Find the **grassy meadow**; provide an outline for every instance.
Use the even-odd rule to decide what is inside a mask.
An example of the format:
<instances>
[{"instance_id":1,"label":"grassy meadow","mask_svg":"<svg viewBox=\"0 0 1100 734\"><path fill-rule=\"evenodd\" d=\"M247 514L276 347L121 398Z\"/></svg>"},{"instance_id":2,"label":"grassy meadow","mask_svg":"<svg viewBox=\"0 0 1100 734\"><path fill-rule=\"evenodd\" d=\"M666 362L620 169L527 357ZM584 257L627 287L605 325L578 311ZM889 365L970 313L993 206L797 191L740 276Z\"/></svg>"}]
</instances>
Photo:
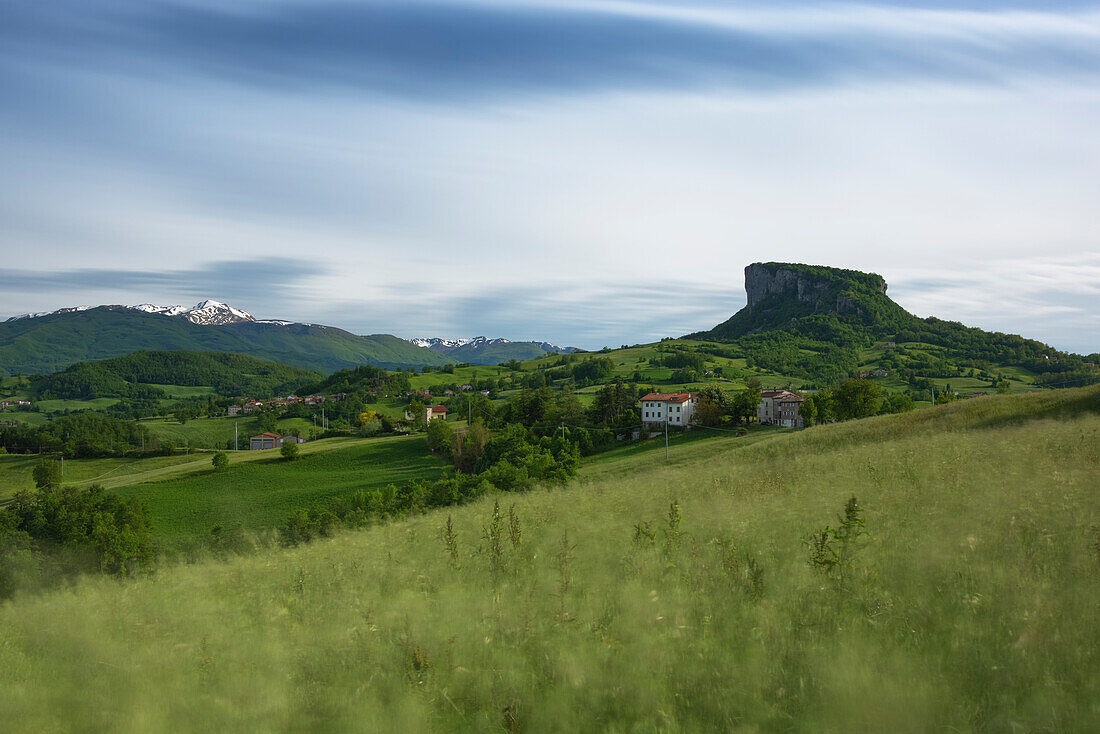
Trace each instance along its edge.
<instances>
[{"instance_id":1,"label":"grassy meadow","mask_svg":"<svg viewBox=\"0 0 1100 734\"><path fill-rule=\"evenodd\" d=\"M151 576L125 581L89 577L66 589L12 599L0 608L0 713L8 731L424 731L1020 731L1092 732L1100 728L1100 546L1100 389L974 399L910 413L740 439L685 442L665 464L648 451L617 457L614 471L582 475L566 487L484 498L470 505L403 519L289 550L262 549L249 556L166 567ZM838 519L851 496L857 496L866 533L837 546L839 563L814 567L808 539ZM270 480L234 467L225 486L175 484L181 495L245 493L257 503ZM348 488L373 465L365 456L348 464ZM304 469L298 485L317 484Z\"/></svg>"}]
</instances>

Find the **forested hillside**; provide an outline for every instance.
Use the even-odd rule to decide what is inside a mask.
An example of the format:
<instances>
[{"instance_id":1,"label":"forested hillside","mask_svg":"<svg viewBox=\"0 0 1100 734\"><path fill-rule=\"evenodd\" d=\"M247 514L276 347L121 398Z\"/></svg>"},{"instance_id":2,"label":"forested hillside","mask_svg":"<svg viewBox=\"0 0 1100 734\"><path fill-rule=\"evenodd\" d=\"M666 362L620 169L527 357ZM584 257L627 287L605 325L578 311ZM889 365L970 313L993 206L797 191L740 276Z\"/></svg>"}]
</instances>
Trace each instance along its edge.
<instances>
[{"instance_id":1,"label":"forested hillside","mask_svg":"<svg viewBox=\"0 0 1100 734\"><path fill-rule=\"evenodd\" d=\"M295 392L304 385L318 381L322 376L317 372L231 353L180 351L142 351L119 357L99 361L77 363L59 373L31 377L31 386L39 399L89 399L113 397L132 398L162 397L163 393L154 385L210 386L220 396L268 397Z\"/></svg>"},{"instance_id":2,"label":"forested hillside","mask_svg":"<svg viewBox=\"0 0 1100 734\"><path fill-rule=\"evenodd\" d=\"M0 374L42 374L62 370L77 362L109 358L144 350L172 351L179 350L232 352L322 372L368 364L394 369L444 364L451 360L391 335L383 334L360 336L337 328L311 324L249 322L220 325L199 325L183 319L118 307L106 306L87 310L0 322Z\"/></svg>"},{"instance_id":3,"label":"forested hillside","mask_svg":"<svg viewBox=\"0 0 1100 734\"><path fill-rule=\"evenodd\" d=\"M756 365L829 385L857 371L863 350L886 343L929 345L943 349L938 362L982 370L994 365L1018 367L1043 375L1043 381L1053 384L1074 381L1084 385L1095 371L1085 364L1097 360L1059 351L1040 342L1016 335L985 331L932 317L921 319L908 313L886 295L887 286L881 276L856 271L789 263L756 263L745 268L745 284L749 303L725 322L710 330L692 334L685 338L715 340L736 344ZM935 376L937 366L924 356L898 351L891 356L898 367Z\"/></svg>"}]
</instances>

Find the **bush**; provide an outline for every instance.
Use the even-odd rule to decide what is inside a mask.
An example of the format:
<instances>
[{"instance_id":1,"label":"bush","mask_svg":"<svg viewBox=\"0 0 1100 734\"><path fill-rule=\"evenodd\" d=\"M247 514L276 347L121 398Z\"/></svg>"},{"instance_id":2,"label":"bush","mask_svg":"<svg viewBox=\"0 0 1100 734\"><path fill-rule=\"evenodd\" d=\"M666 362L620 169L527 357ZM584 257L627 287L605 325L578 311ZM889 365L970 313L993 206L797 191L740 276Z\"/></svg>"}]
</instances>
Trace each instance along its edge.
<instances>
[{"instance_id":1,"label":"bush","mask_svg":"<svg viewBox=\"0 0 1100 734\"><path fill-rule=\"evenodd\" d=\"M212 465L215 471L221 472L227 470L229 466L229 462L227 454L224 452L216 452L212 458Z\"/></svg>"},{"instance_id":2,"label":"bush","mask_svg":"<svg viewBox=\"0 0 1100 734\"><path fill-rule=\"evenodd\" d=\"M281 448L280 452L283 458L288 461L294 461L300 459L300 446L296 443L284 443Z\"/></svg>"}]
</instances>

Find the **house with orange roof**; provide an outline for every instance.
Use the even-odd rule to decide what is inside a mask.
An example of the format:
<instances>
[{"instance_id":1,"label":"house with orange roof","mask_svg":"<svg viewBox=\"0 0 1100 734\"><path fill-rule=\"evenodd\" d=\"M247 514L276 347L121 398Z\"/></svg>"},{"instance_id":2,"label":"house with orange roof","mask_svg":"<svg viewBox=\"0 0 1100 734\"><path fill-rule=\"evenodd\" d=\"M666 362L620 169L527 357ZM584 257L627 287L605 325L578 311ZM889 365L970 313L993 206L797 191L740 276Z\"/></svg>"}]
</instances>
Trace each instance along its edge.
<instances>
[{"instance_id":1,"label":"house with orange roof","mask_svg":"<svg viewBox=\"0 0 1100 734\"><path fill-rule=\"evenodd\" d=\"M643 424L649 427L665 424L672 426L686 427L690 425L690 421L694 411L697 399L697 393L649 393L641 398L641 416Z\"/></svg>"}]
</instances>

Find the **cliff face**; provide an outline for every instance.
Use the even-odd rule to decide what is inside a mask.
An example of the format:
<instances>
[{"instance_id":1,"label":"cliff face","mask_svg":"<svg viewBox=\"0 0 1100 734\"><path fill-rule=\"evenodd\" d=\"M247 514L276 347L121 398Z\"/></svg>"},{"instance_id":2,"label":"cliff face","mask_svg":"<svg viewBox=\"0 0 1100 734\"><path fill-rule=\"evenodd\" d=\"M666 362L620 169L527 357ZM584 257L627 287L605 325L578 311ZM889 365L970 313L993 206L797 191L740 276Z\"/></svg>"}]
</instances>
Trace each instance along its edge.
<instances>
[{"instance_id":1,"label":"cliff face","mask_svg":"<svg viewBox=\"0 0 1100 734\"><path fill-rule=\"evenodd\" d=\"M885 295L887 287L884 279L880 275L858 271L800 264L771 262L750 264L745 269L746 306L724 323L707 332L700 332L692 336L722 339L735 339L742 335L771 329L798 330L804 328L816 333L819 327L809 323L816 319L834 315L849 324L867 326L911 318Z\"/></svg>"},{"instance_id":2,"label":"cliff face","mask_svg":"<svg viewBox=\"0 0 1100 734\"><path fill-rule=\"evenodd\" d=\"M778 296L804 304L815 305L836 282L836 278L768 264L756 263L745 267L745 286L747 294L747 307L751 308L770 296ZM879 293L886 294L886 282L879 276L871 276L878 281L870 284ZM838 296L835 310L843 312L851 302Z\"/></svg>"}]
</instances>

